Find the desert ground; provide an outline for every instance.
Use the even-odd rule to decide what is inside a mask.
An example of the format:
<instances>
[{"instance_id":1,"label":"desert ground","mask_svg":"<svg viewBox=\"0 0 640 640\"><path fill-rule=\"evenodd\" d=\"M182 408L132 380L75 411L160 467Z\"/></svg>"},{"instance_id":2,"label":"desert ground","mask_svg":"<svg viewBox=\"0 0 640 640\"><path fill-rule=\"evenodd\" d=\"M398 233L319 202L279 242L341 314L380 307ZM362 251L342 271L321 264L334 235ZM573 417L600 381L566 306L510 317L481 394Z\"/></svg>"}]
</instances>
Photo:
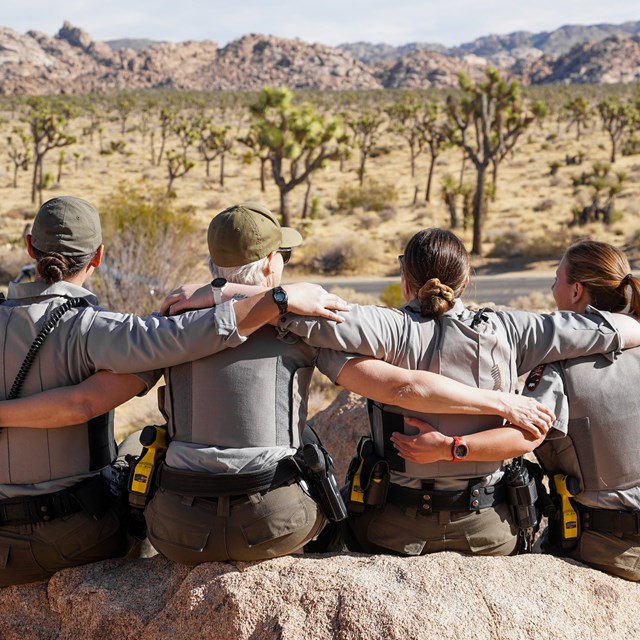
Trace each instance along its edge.
<instances>
[{"instance_id":1,"label":"desert ground","mask_svg":"<svg viewBox=\"0 0 640 640\"><path fill-rule=\"evenodd\" d=\"M596 116L580 139L553 115L540 124L535 124L523 134L513 153L501 163L494 202L490 201L483 236L483 256L472 257L476 273L553 270L565 246L574 238L590 236L625 247L636 269L640 263L640 155L619 156L611 171L626 173L622 190L616 197L612 224L595 223L569 228L573 207L586 205L587 189L575 190L571 179L597 162L608 163L611 145ZM337 201L339 188L357 191L357 150L340 171L337 161L314 174L310 195L311 212L304 221L300 217L305 190L304 183L292 192L290 200L294 223L305 237L305 246L295 251L284 280L322 275L314 265L324 265L323 254L338 245L355 248L356 258L348 262L341 273L387 277L398 273L397 256L412 233L427 226L450 226L449 214L441 196L441 181L448 173L458 182L462 158L459 148L446 149L436 162L430 203L423 202L429 158L425 153L417 158L415 177L411 176L407 143L387 129L376 146L375 156L367 160L364 190L383 187L387 201L380 213L355 206L352 210L338 210ZM43 200L63 194L80 195L103 209L118 192L131 188L143 193L167 189L167 166L164 160L157 166L151 162L151 139L140 132L141 113L132 113L123 136L117 118L104 119L101 136L83 135L90 123L86 116L72 120L67 130L78 138L76 144L48 153L44 170L55 176L53 184L42 192ZM198 240L193 244L194 269L177 274L170 287L186 281L207 281L205 232L211 217L230 204L244 200L258 200L277 210L279 201L277 188L268 172L265 193L260 191L259 162L245 163L246 148L237 143L226 157L224 187L219 182L219 160L213 161L209 178L195 147L188 152L197 165L174 183L175 207L190 206ZM8 282L28 260L23 246L23 234L38 208L30 199L31 169L18 172L17 187L12 187L13 167L9 159L7 139L16 127L27 128L17 115L9 111L0 114L0 181L0 290L5 290ZM123 432L160 419L152 395L133 401L120 409L117 418ZM239 135L246 133L249 117L247 109L215 115ZM537 308L552 307L550 297L535 297L530 303ZM455 230L470 248L471 228ZM584 156L581 165L566 166L566 157ZM119 146L121 151L101 155L100 146ZM168 138L166 149L178 149L177 137ZM467 162L466 181L473 182L472 166ZM317 410L323 404L324 392L320 384ZM162 252L162 247L149 246L145 252ZM558 162L556 175L551 175L550 164ZM158 152L159 136L154 137L154 154ZM158 126L151 115L150 127Z\"/></svg>"}]
</instances>

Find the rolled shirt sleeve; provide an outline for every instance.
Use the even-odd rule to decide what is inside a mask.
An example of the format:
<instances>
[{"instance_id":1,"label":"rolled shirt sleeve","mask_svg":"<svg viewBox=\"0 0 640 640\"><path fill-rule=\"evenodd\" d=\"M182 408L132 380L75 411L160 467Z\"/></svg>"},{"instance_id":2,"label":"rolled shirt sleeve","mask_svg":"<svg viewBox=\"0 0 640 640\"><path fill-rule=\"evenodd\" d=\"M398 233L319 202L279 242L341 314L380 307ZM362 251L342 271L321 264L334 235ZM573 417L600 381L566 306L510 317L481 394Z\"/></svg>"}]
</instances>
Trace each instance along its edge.
<instances>
[{"instance_id":1,"label":"rolled shirt sleeve","mask_svg":"<svg viewBox=\"0 0 640 640\"><path fill-rule=\"evenodd\" d=\"M556 419L552 427L546 435L547 440L563 437L568 433L569 411L569 405L565 390L563 371L561 363L540 364L533 369L526 380L523 391L523 395L532 397L555 413Z\"/></svg>"}]
</instances>

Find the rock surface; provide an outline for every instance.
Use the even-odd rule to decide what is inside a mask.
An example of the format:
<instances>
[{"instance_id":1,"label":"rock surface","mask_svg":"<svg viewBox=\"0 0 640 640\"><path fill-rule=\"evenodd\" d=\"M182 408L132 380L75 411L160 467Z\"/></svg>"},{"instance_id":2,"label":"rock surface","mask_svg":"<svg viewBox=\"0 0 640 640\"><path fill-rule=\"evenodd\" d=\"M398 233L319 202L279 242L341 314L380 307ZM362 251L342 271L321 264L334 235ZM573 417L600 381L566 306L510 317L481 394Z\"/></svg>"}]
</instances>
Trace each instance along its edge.
<instances>
[{"instance_id":1,"label":"rock surface","mask_svg":"<svg viewBox=\"0 0 640 640\"><path fill-rule=\"evenodd\" d=\"M157 639L266 640L360 639L364 640L475 639L498 640L526 638L620 640L638 638L640 586L567 561L541 556L522 556L511 558L472 558L449 552L416 558L348 554L281 558L260 563L236 564L208 563L191 569L173 564L159 556L137 560L113 560L59 572L48 582L0 590L1 637L5 640Z\"/></svg>"},{"instance_id":2,"label":"rock surface","mask_svg":"<svg viewBox=\"0 0 640 640\"><path fill-rule=\"evenodd\" d=\"M47 582L0 589L0 639L7 640L156 640L162 638L181 640L410 640L444 639L517 640L524 638L544 638L550 640L624 640L640 637L640 587L573 562L546 556L522 556L510 558L467 557L450 552L415 558L338 554L295 556L254 563L208 563L192 568L174 564L159 556L133 560L113 560L61 571ZM366 432L366 413L363 401L344 391L315 421L315 425L343 471L361 433Z\"/></svg>"},{"instance_id":3,"label":"rock surface","mask_svg":"<svg viewBox=\"0 0 640 640\"><path fill-rule=\"evenodd\" d=\"M497 66L506 74L528 84L555 82L628 83L640 78L639 23L626 23L620 26L566 27L547 34L514 33L503 36L487 36L471 43L450 49L436 45L415 43L396 48L360 43L338 47L255 34L246 35L222 47L211 41L143 44L139 41L121 41L113 46L95 41L82 29L65 22L54 38L34 30L22 35L0 26L0 93L30 95L170 88L199 91L230 90L255 91L267 85L319 90L369 90L391 88L418 89L458 85L458 72L464 71L474 80L481 78L485 64Z\"/></svg>"}]
</instances>

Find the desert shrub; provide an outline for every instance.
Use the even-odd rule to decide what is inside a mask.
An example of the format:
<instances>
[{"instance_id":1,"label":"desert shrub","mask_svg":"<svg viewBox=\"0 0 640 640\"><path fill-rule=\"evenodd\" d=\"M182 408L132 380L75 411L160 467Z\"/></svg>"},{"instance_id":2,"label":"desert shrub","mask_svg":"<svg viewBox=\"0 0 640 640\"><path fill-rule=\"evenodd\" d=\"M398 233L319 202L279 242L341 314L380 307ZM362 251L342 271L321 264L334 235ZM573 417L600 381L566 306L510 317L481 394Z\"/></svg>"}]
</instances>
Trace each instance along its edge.
<instances>
[{"instance_id":1,"label":"desert shrub","mask_svg":"<svg viewBox=\"0 0 640 640\"><path fill-rule=\"evenodd\" d=\"M533 293L515 298L509 302L508 306L514 309L534 312L539 313L543 313L555 310L556 306L552 293L550 292L545 293L541 292L533 292Z\"/></svg>"},{"instance_id":2,"label":"desert shrub","mask_svg":"<svg viewBox=\"0 0 640 640\"><path fill-rule=\"evenodd\" d=\"M305 253L304 266L316 272L331 275L335 275L347 273L357 273L369 271L372 264L376 264L379 253L379 247L372 241L359 235L354 234L344 236L338 240L327 239L317 240L308 245Z\"/></svg>"},{"instance_id":3,"label":"desert shrub","mask_svg":"<svg viewBox=\"0 0 640 640\"><path fill-rule=\"evenodd\" d=\"M553 176L557 174L559 169L562 165L562 163L556 160L549 163L549 175Z\"/></svg>"},{"instance_id":4,"label":"desert shrub","mask_svg":"<svg viewBox=\"0 0 640 640\"><path fill-rule=\"evenodd\" d=\"M200 254L206 251L205 235L194 228L192 210L188 208L177 208L174 201L161 190L143 192L133 187L121 187L104 200L100 207L105 248L105 256L103 264L96 273L94 288L105 306L115 309L145 314L157 309L161 300L175 286L186 279L190 270L202 259ZM200 244L202 252L193 251Z\"/></svg>"},{"instance_id":5,"label":"desert shrub","mask_svg":"<svg viewBox=\"0 0 640 640\"><path fill-rule=\"evenodd\" d=\"M552 209L555 205L556 201L550 198L546 198L541 201L537 204L533 206L533 212L539 212L548 211Z\"/></svg>"},{"instance_id":6,"label":"desert shrub","mask_svg":"<svg viewBox=\"0 0 640 640\"><path fill-rule=\"evenodd\" d=\"M337 199L337 206L338 210L349 213L357 208L361 208L365 211L371 211L380 212L386 209L394 209L398 199L398 193L395 185L381 182L372 179L366 180L363 186L349 186L345 185L338 190Z\"/></svg>"},{"instance_id":7,"label":"desert shrub","mask_svg":"<svg viewBox=\"0 0 640 640\"><path fill-rule=\"evenodd\" d=\"M390 283L384 290L380 296L380 300L385 306L393 308L399 308L405 304L405 299L402 294L401 283Z\"/></svg>"},{"instance_id":8,"label":"desert shrub","mask_svg":"<svg viewBox=\"0 0 640 640\"><path fill-rule=\"evenodd\" d=\"M561 257L567 244L567 237L564 233L530 236L518 230L509 230L493 239L494 245L490 255L494 257L505 258L520 257L528 261L535 261L547 259L553 259Z\"/></svg>"},{"instance_id":9,"label":"desert shrub","mask_svg":"<svg viewBox=\"0 0 640 640\"><path fill-rule=\"evenodd\" d=\"M628 156L640 154L640 138L635 136L631 136L624 142L621 148L621 154L624 156Z\"/></svg>"},{"instance_id":10,"label":"desert shrub","mask_svg":"<svg viewBox=\"0 0 640 640\"><path fill-rule=\"evenodd\" d=\"M326 283L325 287L332 293L336 294L351 304L368 305L378 305L380 301L379 297L374 294L358 292L354 288L335 286Z\"/></svg>"},{"instance_id":11,"label":"desert shrub","mask_svg":"<svg viewBox=\"0 0 640 640\"><path fill-rule=\"evenodd\" d=\"M361 211L354 212L355 217L358 221L359 227L366 230L374 228L380 223L380 215L374 211Z\"/></svg>"}]
</instances>

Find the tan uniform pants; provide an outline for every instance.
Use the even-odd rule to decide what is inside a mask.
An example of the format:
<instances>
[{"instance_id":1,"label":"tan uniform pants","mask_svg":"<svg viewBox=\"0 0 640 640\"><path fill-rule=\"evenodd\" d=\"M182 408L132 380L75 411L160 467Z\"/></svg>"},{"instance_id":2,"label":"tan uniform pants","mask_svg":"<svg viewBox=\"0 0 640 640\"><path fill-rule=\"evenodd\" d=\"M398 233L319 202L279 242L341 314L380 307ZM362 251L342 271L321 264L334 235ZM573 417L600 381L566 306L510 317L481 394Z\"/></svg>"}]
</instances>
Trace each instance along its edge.
<instances>
[{"instance_id":1,"label":"tan uniform pants","mask_svg":"<svg viewBox=\"0 0 640 640\"><path fill-rule=\"evenodd\" d=\"M476 512L443 512L426 515L419 514L416 509L388 503L381 510L373 509L361 516L349 517L348 525L358 547L351 549L372 553L391 553L413 556L443 551L456 551L473 555L483 555L504 556L513 554L519 547L519 539L507 502ZM353 541L348 541L350 549Z\"/></svg>"},{"instance_id":2,"label":"tan uniform pants","mask_svg":"<svg viewBox=\"0 0 640 640\"><path fill-rule=\"evenodd\" d=\"M95 520L83 512L80 512L44 523L0 527L0 586L27 583L47 579L59 570L92 562L126 555L133 542L127 534L125 522L119 517L114 509L110 508L101 519Z\"/></svg>"},{"instance_id":3,"label":"tan uniform pants","mask_svg":"<svg viewBox=\"0 0 640 640\"><path fill-rule=\"evenodd\" d=\"M308 496L297 483L275 489L268 492L230 500L226 498L209 499L188 497L159 489L145 510L148 539L158 551L171 560L188 565L195 565L203 562L232 560L249 561L266 559L286 555L299 550L319 533L326 522L314 500Z\"/></svg>"},{"instance_id":4,"label":"tan uniform pants","mask_svg":"<svg viewBox=\"0 0 640 640\"><path fill-rule=\"evenodd\" d=\"M640 582L640 535L622 534L585 530L581 535L577 549L569 556L587 564L604 572L618 576L631 581Z\"/></svg>"}]
</instances>

